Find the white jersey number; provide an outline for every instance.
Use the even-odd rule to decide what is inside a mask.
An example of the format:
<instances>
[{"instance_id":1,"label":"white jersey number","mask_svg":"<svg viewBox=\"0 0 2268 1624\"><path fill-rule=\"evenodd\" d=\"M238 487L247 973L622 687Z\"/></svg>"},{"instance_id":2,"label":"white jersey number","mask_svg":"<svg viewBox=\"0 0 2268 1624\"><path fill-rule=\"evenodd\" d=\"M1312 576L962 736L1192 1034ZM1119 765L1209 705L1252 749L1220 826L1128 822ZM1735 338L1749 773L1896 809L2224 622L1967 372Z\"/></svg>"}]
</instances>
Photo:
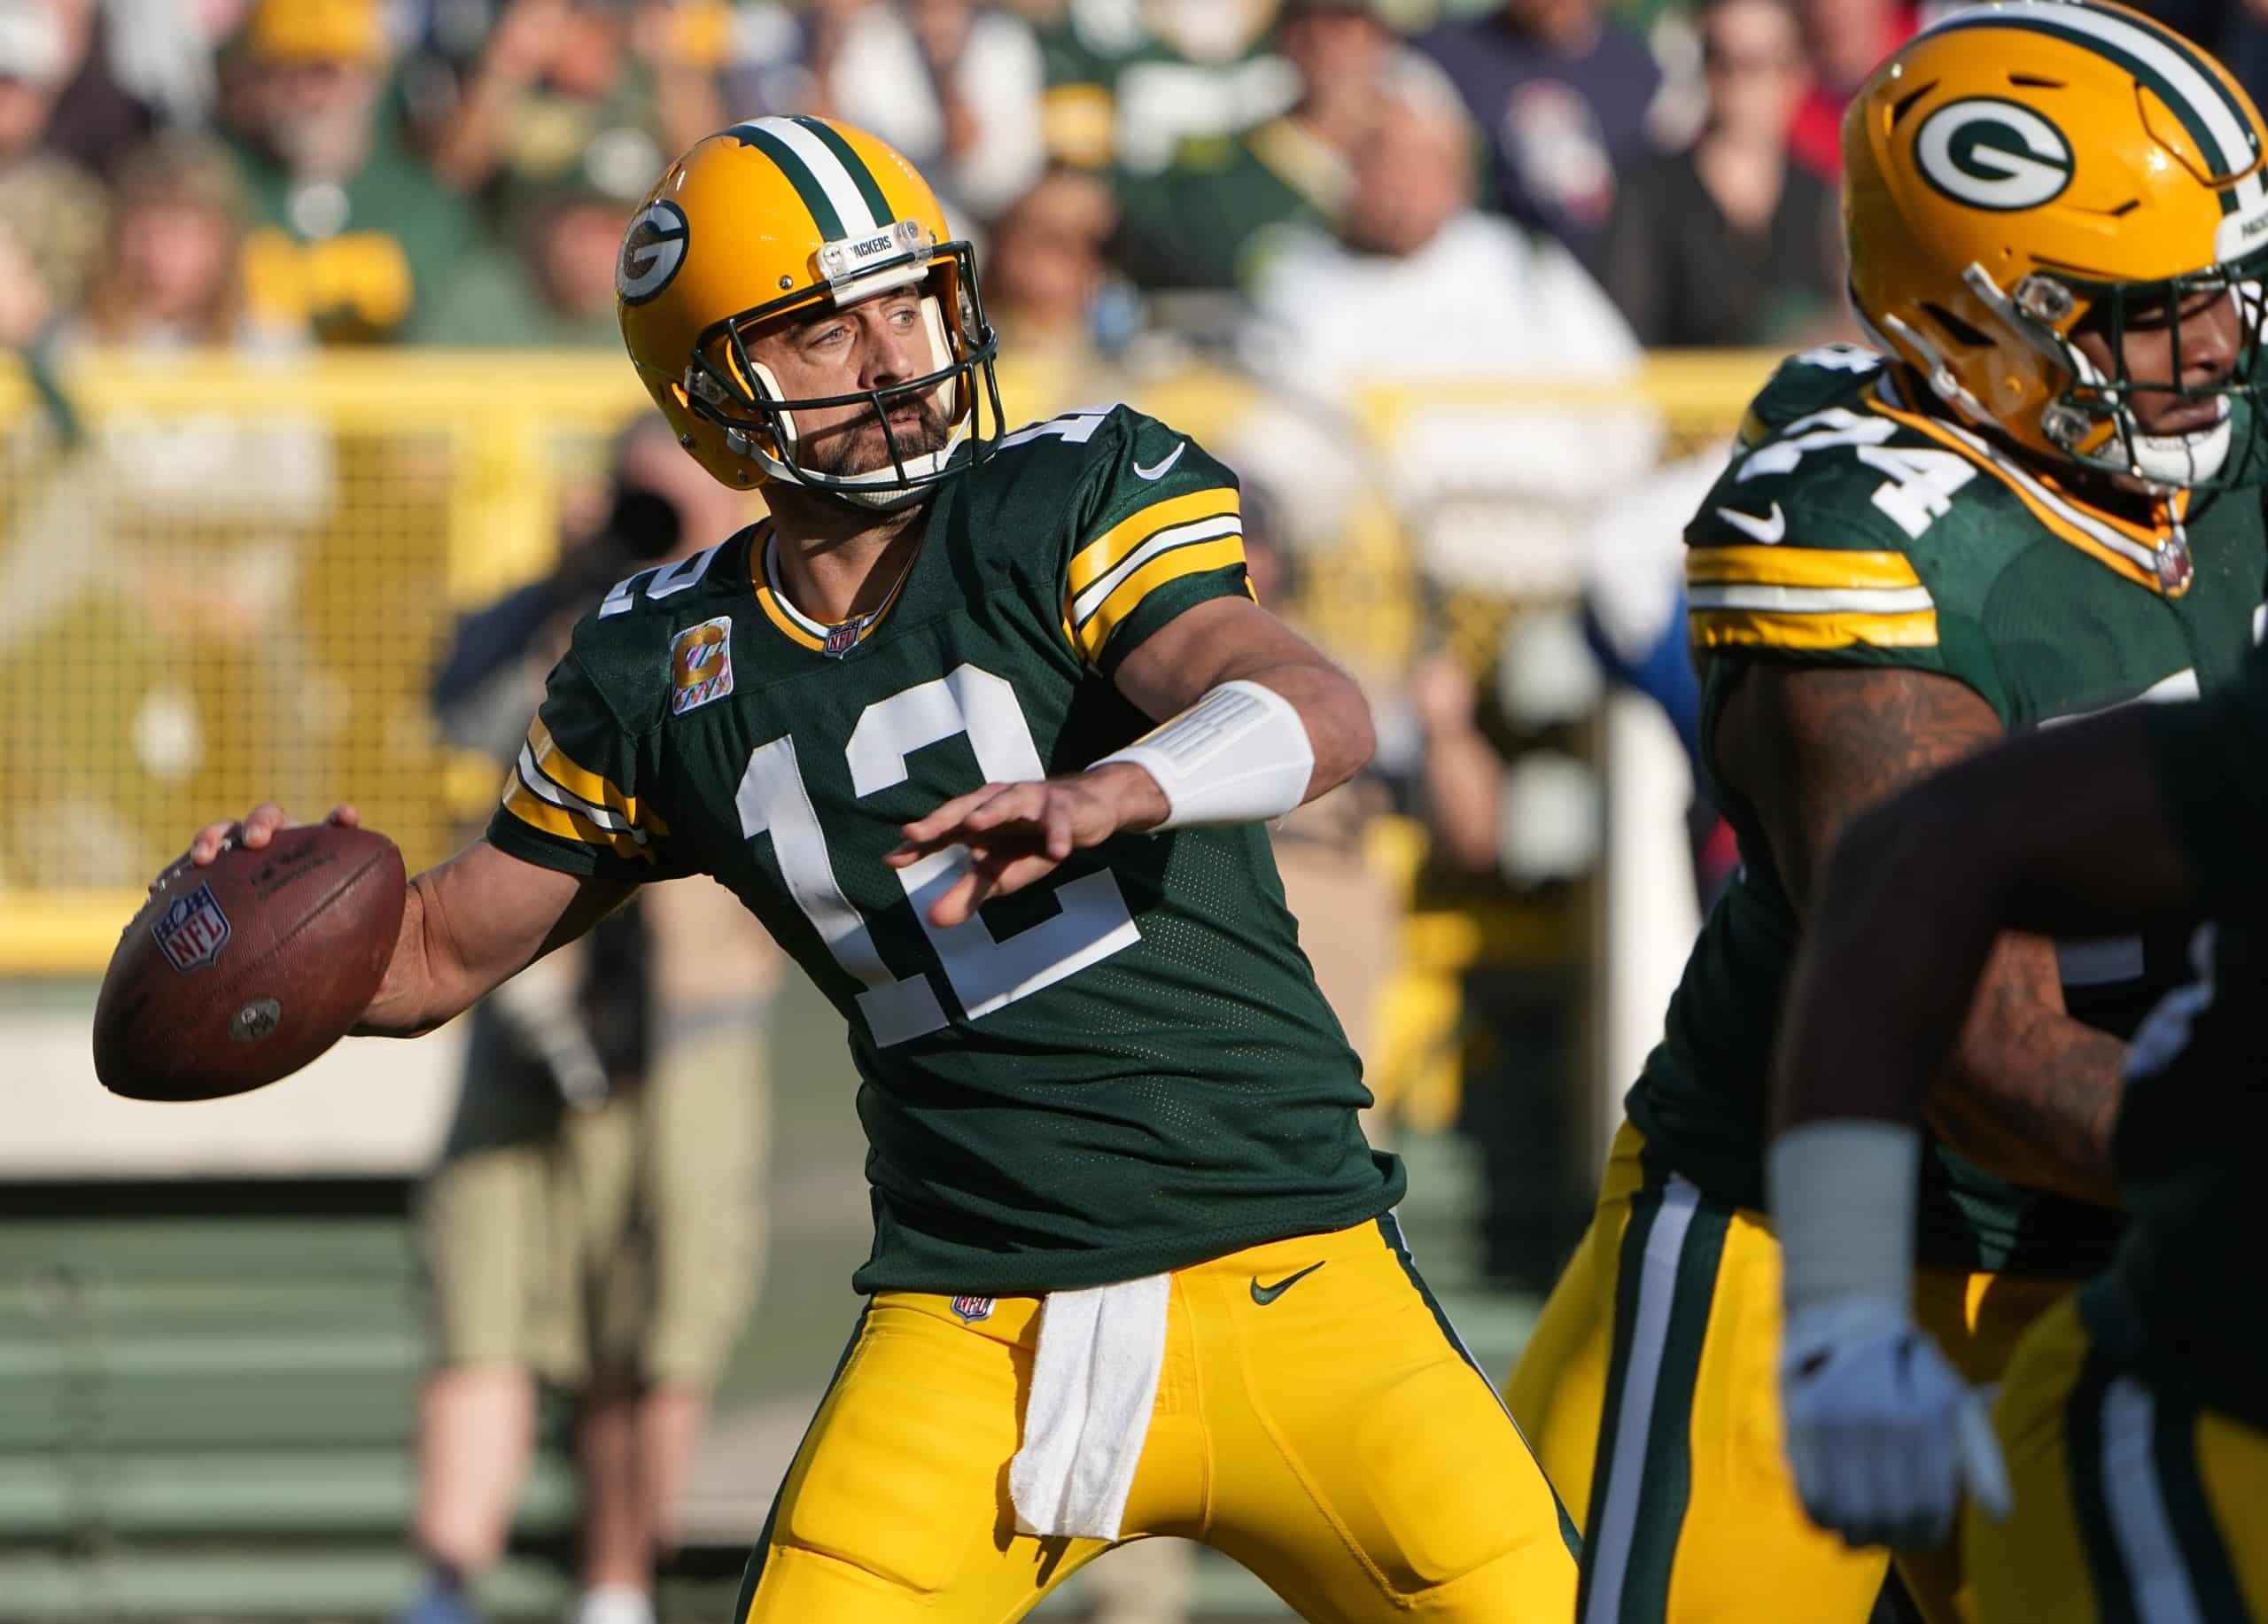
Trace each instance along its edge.
<instances>
[{"instance_id":1,"label":"white jersey number","mask_svg":"<svg viewBox=\"0 0 2268 1624\"><path fill-rule=\"evenodd\" d=\"M753 751L735 798L745 838L769 833L788 890L843 969L865 986L856 1001L877 1045L889 1047L944 1027L947 1019L927 970L902 979L894 976L875 949L869 921L844 895L835 876L818 815L802 778L791 736L781 736ZM1081 876L1056 888L1057 915L998 940L980 917L947 929L930 924L926 911L967 869L967 853L957 846L897 872L946 982L971 1019L982 1018L1135 944L1140 938L1114 874L1105 868ZM957 735L967 736L986 781L1021 781L1046 776L1029 726L1008 681L966 663L944 677L916 685L865 708L846 747L854 790L861 798L905 781L912 752Z\"/></svg>"}]
</instances>

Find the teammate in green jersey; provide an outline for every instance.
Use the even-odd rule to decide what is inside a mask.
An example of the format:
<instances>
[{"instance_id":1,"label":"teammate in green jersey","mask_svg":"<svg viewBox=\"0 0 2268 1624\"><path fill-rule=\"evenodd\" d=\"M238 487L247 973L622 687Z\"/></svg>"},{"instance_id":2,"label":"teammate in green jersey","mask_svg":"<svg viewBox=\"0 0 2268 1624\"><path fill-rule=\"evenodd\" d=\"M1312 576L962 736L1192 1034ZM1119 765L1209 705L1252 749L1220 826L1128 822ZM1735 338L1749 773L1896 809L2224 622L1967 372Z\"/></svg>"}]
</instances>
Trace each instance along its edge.
<instances>
[{"instance_id":1,"label":"teammate in green jersey","mask_svg":"<svg viewBox=\"0 0 2268 1624\"><path fill-rule=\"evenodd\" d=\"M1808 1525L1783 1462L1775 1389L1781 1252L1763 1178L1767 1053L1790 960L1815 910L1813 878L1841 827L1898 786L2004 736L2135 700L2191 696L2230 683L2254 641L2268 562L2255 451L2257 242L2268 224L2258 116L2225 72L2179 35L2117 7L2016 0L1958 12L1903 48L1862 89L1844 127L1852 303L1878 343L1796 356L1758 397L1729 466L1687 530L1689 626L1704 670L1703 758L1741 842L1744 867L1705 924L1627 1110L1591 1230L1551 1297L1507 1395L1558 1489L1587 1511L1583 1624L1864 1620L1884 1579L1886 1552L1851 1549ZM2185 967L2179 932L2090 940L2002 937L1953 1057L1929 1097L1915 1310L1973 1380L1997 1377L2021 1332L2107 1260L2121 1224L2108 1150L2125 1037ZM1958 1551L1901 1552L1908 1589L1935 1620L1954 1616Z\"/></svg>"},{"instance_id":2,"label":"teammate in green jersey","mask_svg":"<svg viewBox=\"0 0 2268 1624\"><path fill-rule=\"evenodd\" d=\"M1300 950L1262 824L1344 780L1371 751L1370 721L1355 685L1248 595L1234 477L1183 435L1122 407L1068 415L1004 436L975 262L910 165L866 133L815 119L762 118L703 141L669 170L633 220L618 275L630 355L687 450L725 483L764 488L771 517L691 559L625 579L575 630L485 840L414 881L400 945L363 1027L403 1035L434 1026L649 882L700 872L734 890L843 1012L858 1072L876 1229L859 1327L773 1507L735 1613L744 1622L1012 1620L1115 1540L1174 1533L1228 1550L1312 1620L1564 1620L1575 1592L1571 1521L1411 1266L1391 1215L1402 1170L1364 1143L1355 1115L1370 1096ZM242 839L261 845L284 816L269 805L246 820ZM214 825L194 848L207 860L229 831Z\"/></svg>"},{"instance_id":3,"label":"teammate in green jersey","mask_svg":"<svg viewBox=\"0 0 2268 1624\"><path fill-rule=\"evenodd\" d=\"M2258 1177L2268 1152L2268 1028L2257 1002L2268 987L2268 658L2257 658L2241 688L2201 704L2118 714L2011 744L1928 781L1853 823L1822 878L1816 927L1799 960L1776 1070L1782 1131L1770 1153L1773 1208L1786 1233L1790 1341L1783 1368L1789 1445L1806 1505L1825 1524L1860 1539L1946 1527L1964 1484L1997 1506L1963 1519L1978 1624L2052 1619L2268 1620L2268 1255L2259 1245ZM2119 1188L2133 1219L2109 1269L2027 1334L2001 1384L1988 1431L1976 1396L1911 1320L1907 1286L1922 1105L2000 929L2092 933L2195 922L2218 917L2195 933L2195 981L2167 996L2134 1039L2114 1137Z\"/></svg>"}]
</instances>

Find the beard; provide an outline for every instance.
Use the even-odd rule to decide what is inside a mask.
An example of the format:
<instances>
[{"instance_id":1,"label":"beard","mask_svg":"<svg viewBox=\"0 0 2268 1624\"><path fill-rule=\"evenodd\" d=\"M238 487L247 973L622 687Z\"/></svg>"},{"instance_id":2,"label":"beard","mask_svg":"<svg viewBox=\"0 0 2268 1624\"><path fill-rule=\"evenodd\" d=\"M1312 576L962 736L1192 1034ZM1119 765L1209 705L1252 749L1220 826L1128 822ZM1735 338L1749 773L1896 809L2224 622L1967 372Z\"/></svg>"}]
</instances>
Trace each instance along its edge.
<instances>
[{"instance_id":1,"label":"beard","mask_svg":"<svg viewBox=\"0 0 2268 1624\"><path fill-rule=\"evenodd\" d=\"M909 462L943 449L951 433L932 394L919 398L890 401L891 410L913 409L919 420L912 424L893 427L871 412L830 429L800 447L796 464L807 472L836 478L846 478L889 469L892 466L891 446L894 439L898 461Z\"/></svg>"}]
</instances>

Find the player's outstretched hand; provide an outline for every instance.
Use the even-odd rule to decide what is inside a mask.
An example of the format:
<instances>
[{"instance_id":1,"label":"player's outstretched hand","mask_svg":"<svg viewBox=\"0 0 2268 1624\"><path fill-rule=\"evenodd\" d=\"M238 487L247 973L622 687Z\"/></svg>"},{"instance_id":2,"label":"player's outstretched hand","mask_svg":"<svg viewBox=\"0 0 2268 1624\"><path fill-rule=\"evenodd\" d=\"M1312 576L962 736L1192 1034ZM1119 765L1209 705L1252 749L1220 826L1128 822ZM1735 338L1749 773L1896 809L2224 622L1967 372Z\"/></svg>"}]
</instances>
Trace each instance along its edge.
<instances>
[{"instance_id":1,"label":"player's outstretched hand","mask_svg":"<svg viewBox=\"0 0 2268 1624\"><path fill-rule=\"evenodd\" d=\"M1810 1519L1854 1546L1933 1547L1946 1539L1964 1494L1997 1517L2008 1514L2010 1498L2007 1473L1981 1393L1970 1387L1900 1305L1854 1294L1792 1311L1784 1329L1780 1376L1786 1447L1800 1498Z\"/></svg>"},{"instance_id":2,"label":"player's outstretched hand","mask_svg":"<svg viewBox=\"0 0 2268 1624\"><path fill-rule=\"evenodd\" d=\"M882 859L892 868L909 871L910 890L932 924L949 929L969 920L984 901L1019 890L1049 874L1076 850L1094 847L1122 830L1150 827L1168 816L1168 803L1149 773L1130 763L1116 763L1064 778L1013 783L990 783L948 801L923 818L903 826L905 843Z\"/></svg>"},{"instance_id":3,"label":"player's outstretched hand","mask_svg":"<svg viewBox=\"0 0 2268 1624\"><path fill-rule=\"evenodd\" d=\"M240 821L217 821L203 827L191 840L187 854L189 861L195 866L206 866L232 844L255 850L267 846L276 831L296 826L296 821L279 805L271 802L260 804ZM324 821L343 828L358 828L361 815L353 805L343 804L333 808Z\"/></svg>"}]
</instances>

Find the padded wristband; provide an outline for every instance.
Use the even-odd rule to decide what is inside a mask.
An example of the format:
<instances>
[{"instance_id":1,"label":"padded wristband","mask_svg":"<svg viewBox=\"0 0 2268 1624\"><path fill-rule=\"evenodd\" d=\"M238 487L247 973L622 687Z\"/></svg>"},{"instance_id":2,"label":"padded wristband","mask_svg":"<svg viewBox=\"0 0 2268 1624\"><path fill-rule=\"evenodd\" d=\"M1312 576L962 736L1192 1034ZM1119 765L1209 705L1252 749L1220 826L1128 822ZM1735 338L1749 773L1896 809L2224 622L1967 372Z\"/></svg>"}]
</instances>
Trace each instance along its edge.
<instances>
[{"instance_id":1,"label":"padded wristband","mask_svg":"<svg viewBox=\"0 0 2268 1624\"><path fill-rule=\"evenodd\" d=\"M1136 742L1093 763L1127 762L1143 767L1156 781L1169 806L1169 816L1156 829L1264 821L1283 816L1302 803L1315 766L1311 742L1296 709L1271 688L1241 679L1208 688L1196 702Z\"/></svg>"},{"instance_id":2,"label":"padded wristband","mask_svg":"<svg viewBox=\"0 0 2268 1624\"><path fill-rule=\"evenodd\" d=\"M1827 1298L1860 1294L1903 1304L1910 1302L1921 1137L1916 1128L1879 1120L1846 1117L1814 1120L1779 1134L1767 1147L1766 1173L1772 1224L1783 1255L1783 1300L1790 1311Z\"/></svg>"}]
</instances>

